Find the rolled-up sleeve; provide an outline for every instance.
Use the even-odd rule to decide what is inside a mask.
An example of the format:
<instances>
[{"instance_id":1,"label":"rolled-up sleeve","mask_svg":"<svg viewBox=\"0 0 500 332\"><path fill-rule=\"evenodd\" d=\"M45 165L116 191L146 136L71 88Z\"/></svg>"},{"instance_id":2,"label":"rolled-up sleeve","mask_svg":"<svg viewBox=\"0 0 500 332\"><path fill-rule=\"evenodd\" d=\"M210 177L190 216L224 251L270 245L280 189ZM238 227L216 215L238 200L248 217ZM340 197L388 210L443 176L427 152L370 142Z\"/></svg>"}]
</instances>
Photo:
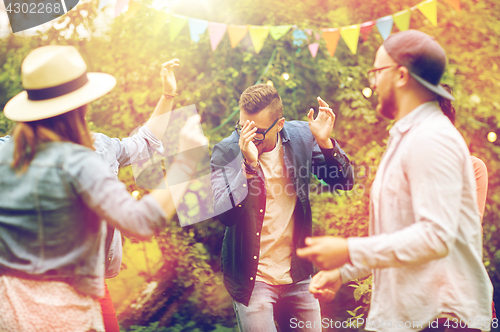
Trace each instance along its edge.
<instances>
[{"instance_id":1,"label":"rolled-up sleeve","mask_svg":"<svg viewBox=\"0 0 500 332\"><path fill-rule=\"evenodd\" d=\"M69 176L69 180L76 192L87 206L112 226L122 231L124 235L146 240L152 237L156 230L166 227L166 215L161 207L154 198L148 195L137 201L128 192L125 185L117 179L106 164L93 152L79 150L64 162L63 169Z\"/></svg>"},{"instance_id":2,"label":"rolled-up sleeve","mask_svg":"<svg viewBox=\"0 0 500 332\"><path fill-rule=\"evenodd\" d=\"M153 150L163 155L164 149L161 140L154 136L146 126L142 126L135 135L121 139L115 138L111 138L103 134L95 134L96 145L103 146L107 151L111 150L114 151L115 158L119 163L121 167L130 165L132 162L151 158L150 154Z\"/></svg>"}]
</instances>

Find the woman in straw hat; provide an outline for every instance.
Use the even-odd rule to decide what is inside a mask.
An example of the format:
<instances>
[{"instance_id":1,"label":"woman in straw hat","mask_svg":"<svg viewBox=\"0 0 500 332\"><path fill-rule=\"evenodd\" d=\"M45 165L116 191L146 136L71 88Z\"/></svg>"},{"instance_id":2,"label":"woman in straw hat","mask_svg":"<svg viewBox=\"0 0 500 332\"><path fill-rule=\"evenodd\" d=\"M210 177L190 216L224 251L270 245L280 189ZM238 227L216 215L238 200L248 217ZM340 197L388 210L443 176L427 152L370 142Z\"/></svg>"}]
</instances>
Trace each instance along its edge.
<instances>
[{"instance_id":1,"label":"woman in straw hat","mask_svg":"<svg viewBox=\"0 0 500 332\"><path fill-rule=\"evenodd\" d=\"M70 46L46 46L34 50L25 59L22 66L22 81L26 90L9 101L4 110L6 117L18 122L12 133L12 138L0 150L0 293L5 294L0 304L0 331L104 331L98 299L104 295L104 239L107 225L100 220L106 219L109 224L121 230L124 234L145 240L150 238L156 229L165 227L167 217L174 209L173 199L179 199L185 187L172 194L167 190L154 190L139 201L134 200L105 164L93 150L92 139L85 121L86 105L110 91L116 82L112 76L101 73L87 73L85 62L75 48ZM206 144L206 139L199 129L199 116L189 118L181 133L180 151ZM189 179L199 156L183 153L184 160L177 160L166 174Z\"/></svg>"}]
</instances>

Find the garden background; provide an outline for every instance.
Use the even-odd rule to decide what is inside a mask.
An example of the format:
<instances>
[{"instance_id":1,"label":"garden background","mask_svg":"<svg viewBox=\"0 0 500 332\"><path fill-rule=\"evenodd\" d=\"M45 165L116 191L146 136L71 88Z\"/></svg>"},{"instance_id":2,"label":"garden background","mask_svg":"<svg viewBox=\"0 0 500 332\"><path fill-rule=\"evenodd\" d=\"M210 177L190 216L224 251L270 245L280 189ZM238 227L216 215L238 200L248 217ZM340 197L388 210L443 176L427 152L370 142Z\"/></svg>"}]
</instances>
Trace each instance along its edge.
<instances>
[{"instance_id":1,"label":"garden background","mask_svg":"<svg viewBox=\"0 0 500 332\"><path fill-rule=\"evenodd\" d=\"M165 0L166 9L178 15L226 24L266 26L294 25L292 29L277 40L268 36L258 54L248 33L233 49L226 33L214 51L206 31L197 42L192 40L187 23L174 39L164 11L153 8L150 0L130 3L123 13L111 20L103 11L114 11L114 3L100 9L98 1L85 1L38 35L10 34L0 39L0 111L7 101L22 90L20 68L23 58L35 47L52 44L67 44L76 46L87 61L90 71L101 71L114 75L119 83L113 91L92 104L88 118L92 130L114 137L125 137L148 119L161 95L160 65L173 58L179 58L182 64L175 70L179 95L175 100L175 109L194 104L202 118L202 127L212 146L231 133L237 116L229 119L243 90L258 81L275 85L282 97L286 120L306 120L307 109L317 106L316 96L320 96L329 103L337 116L333 136L352 159L357 187L348 193L312 195L314 235L361 236L367 233L369 190L385 147L391 122L375 114L376 97L362 92L369 85L365 73L372 66L376 50L384 40L376 26L356 43L357 51L354 55L341 37L332 57L323 37L316 41L314 35L325 28L345 27L386 17L419 4L417 0L307 0L235 0ZM237 331L231 301L222 284L219 259L224 226L211 219L182 229L174 219L171 226L152 241L145 243L125 239L122 271L118 277L107 281L124 331ZM453 87L458 128L463 135L471 152L486 163L489 173L489 186L484 222L484 262L496 290L493 300L500 305L500 233L498 227L500 212L499 174L500 164L500 140L488 141L488 133L493 132L500 136L500 73L499 69L500 3L496 0L438 0L436 26L418 10L411 10L410 27L433 35L445 49L449 62L443 81ZM322 304L322 316L338 321L367 314L371 284L369 279L345 285L332 303ZM135 186L130 166L120 170L120 179L126 183L130 192L139 198L148 191ZM14 125L0 113L0 136L7 135ZM193 186L189 195L191 202L206 197L207 193ZM319 42L319 50L314 58L308 45ZM312 35L297 35L294 31L312 29ZM391 31L399 31L395 24Z\"/></svg>"}]
</instances>

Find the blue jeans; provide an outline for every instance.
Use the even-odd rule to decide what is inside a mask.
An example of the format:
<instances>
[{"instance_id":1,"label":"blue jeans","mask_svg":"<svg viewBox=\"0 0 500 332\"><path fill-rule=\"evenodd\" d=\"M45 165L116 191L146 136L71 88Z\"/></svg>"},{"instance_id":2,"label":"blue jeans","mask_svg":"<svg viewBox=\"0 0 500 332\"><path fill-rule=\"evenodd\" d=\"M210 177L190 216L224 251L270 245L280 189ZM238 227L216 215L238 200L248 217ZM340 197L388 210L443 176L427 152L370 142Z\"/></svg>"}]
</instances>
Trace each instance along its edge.
<instances>
[{"instance_id":1,"label":"blue jeans","mask_svg":"<svg viewBox=\"0 0 500 332\"><path fill-rule=\"evenodd\" d=\"M233 304L236 315L239 328L241 332L277 332L276 321L281 332L290 331L318 332L321 331L321 316L319 303L309 291L308 289L311 278L309 278L295 284L281 285L269 285L263 282L256 281L248 306L233 300Z\"/></svg>"}]
</instances>

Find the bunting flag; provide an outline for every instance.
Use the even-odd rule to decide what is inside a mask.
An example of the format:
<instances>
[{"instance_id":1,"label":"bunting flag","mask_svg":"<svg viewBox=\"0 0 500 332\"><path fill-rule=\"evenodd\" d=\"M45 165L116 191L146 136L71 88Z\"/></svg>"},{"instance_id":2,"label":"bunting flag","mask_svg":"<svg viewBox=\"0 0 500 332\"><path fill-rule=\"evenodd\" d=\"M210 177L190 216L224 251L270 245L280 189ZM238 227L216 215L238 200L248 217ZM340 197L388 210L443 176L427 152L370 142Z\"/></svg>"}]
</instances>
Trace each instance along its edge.
<instances>
[{"instance_id":1,"label":"bunting flag","mask_svg":"<svg viewBox=\"0 0 500 332\"><path fill-rule=\"evenodd\" d=\"M461 9L460 4L460 0L446 0L456 11L460 13Z\"/></svg>"},{"instance_id":2,"label":"bunting flag","mask_svg":"<svg viewBox=\"0 0 500 332\"><path fill-rule=\"evenodd\" d=\"M100 0L98 8L98 10L102 10L105 6L109 4L111 0Z\"/></svg>"},{"instance_id":3,"label":"bunting flag","mask_svg":"<svg viewBox=\"0 0 500 332\"><path fill-rule=\"evenodd\" d=\"M327 48L331 56L334 56L336 49L340 36L340 32L338 28L334 28L330 29L322 29L323 33L322 35L326 43Z\"/></svg>"},{"instance_id":4,"label":"bunting flag","mask_svg":"<svg viewBox=\"0 0 500 332\"><path fill-rule=\"evenodd\" d=\"M222 39L224 35L227 28L227 24L211 22L209 22L208 25L209 36L211 45L212 51L216 51L215 50Z\"/></svg>"},{"instance_id":5,"label":"bunting flag","mask_svg":"<svg viewBox=\"0 0 500 332\"><path fill-rule=\"evenodd\" d=\"M170 41L174 41L187 23L189 23L190 37L195 43L199 42L201 36L208 30L212 50L215 51L227 30L232 49L236 47L248 33L256 53L259 54L269 33L274 40L279 40L293 28L293 46L298 47L298 52L307 42L311 55L315 58L319 49L319 43L320 35L311 29L302 30L293 25L268 26L230 25L172 14L160 11L152 15L152 27L154 35L158 35L166 24L170 23L169 31ZM437 0L425 0L412 7L378 19L349 26L321 30L329 53L334 56L339 40L341 36L352 53L356 54L360 37L363 42L367 40L375 25L385 41L391 33L394 23L401 32L410 29L411 11L418 9L432 25L437 26ZM114 17L120 15L128 5L128 9L124 15L123 22L130 20L139 10L143 4L137 0L117 0L114 9ZM446 0L456 11L461 12L460 0ZM98 9L104 9L112 0L99 0ZM314 38L307 37L314 34Z\"/></svg>"},{"instance_id":6,"label":"bunting flag","mask_svg":"<svg viewBox=\"0 0 500 332\"><path fill-rule=\"evenodd\" d=\"M204 34L207 29L208 25L208 21L199 19L191 18L189 18L188 23L189 21L189 25L191 40L195 42L196 43L198 43L200 39L200 35Z\"/></svg>"},{"instance_id":7,"label":"bunting flag","mask_svg":"<svg viewBox=\"0 0 500 332\"><path fill-rule=\"evenodd\" d=\"M309 44L308 47L313 58L315 58L317 54L319 47L319 43L311 43L313 44Z\"/></svg>"},{"instance_id":8,"label":"bunting flag","mask_svg":"<svg viewBox=\"0 0 500 332\"><path fill-rule=\"evenodd\" d=\"M393 19L391 15L381 18L376 21L376 25L379 32L384 40L391 34L393 23Z\"/></svg>"},{"instance_id":9,"label":"bunting flag","mask_svg":"<svg viewBox=\"0 0 500 332\"><path fill-rule=\"evenodd\" d=\"M227 30L231 45L232 48L235 48L242 39L244 38L248 31L248 27L244 25L229 25Z\"/></svg>"},{"instance_id":10,"label":"bunting flag","mask_svg":"<svg viewBox=\"0 0 500 332\"><path fill-rule=\"evenodd\" d=\"M344 41L353 54L356 54L359 39L360 31L360 25L358 24L359 25L354 25L346 27L342 27L340 30L340 34L342 37Z\"/></svg>"},{"instance_id":11,"label":"bunting flag","mask_svg":"<svg viewBox=\"0 0 500 332\"><path fill-rule=\"evenodd\" d=\"M409 29L411 10L407 9L392 15L394 23L400 31L404 31Z\"/></svg>"},{"instance_id":12,"label":"bunting flag","mask_svg":"<svg viewBox=\"0 0 500 332\"><path fill-rule=\"evenodd\" d=\"M170 23L169 27L170 33L170 42L174 41L177 36L178 36L180 32L187 23L188 21L187 17L174 14L171 14L170 19Z\"/></svg>"},{"instance_id":13,"label":"bunting flag","mask_svg":"<svg viewBox=\"0 0 500 332\"><path fill-rule=\"evenodd\" d=\"M295 29L292 35L293 37L293 45L297 47L302 47L303 44L307 41L307 37L306 33L302 30L298 29Z\"/></svg>"},{"instance_id":14,"label":"bunting flag","mask_svg":"<svg viewBox=\"0 0 500 332\"><path fill-rule=\"evenodd\" d=\"M123 22L125 22L131 19L138 11L142 5L142 4L133 0L130 0L129 5L129 7L126 13L125 14Z\"/></svg>"},{"instance_id":15,"label":"bunting flag","mask_svg":"<svg viewBox=\"0 0 500 332\"><path fill-rule=\"evenodd\" d=\"M116 4L115 5L115 9L114 16L115 18L120 15L126 5L128 4L129 0L117 0Z\"/></svg>"},{"instance_id":16,"label":"bunting flag","mask_svg":"<svg viewBox=\"0 0 500 332\"><path fill-rule=\"evenodd\" d=\"M271 36L274 40L278 40L286 34L292 27L292 25L283 25L279 26L271 26L270 28L270 32Z\"/></svg>"},{"instance_id":17,"label":"bunting flag","mask_svg":"<svg viewBox=\"0 0 500 332\"><path fill-rule=\"evenodd\" d=\"M160 12L157 12L153 19L153 33L155 36L158 35L161 30L169 21L169 15L162 11L158 11Z\"/></svg>"},{"instance_id":18,"label":"bunting flag","mask_svg":"<svg viewBox=\"0 0 500 332\"><path fill-rule=\"evenodd\" d=\"M371 21L367 22L360 24L360 32L361 38L363 42L367 40L370 33L375 23L374 21Z\"/></svg>"},{"instance_id":19,"label":"bunting flag","mask_svg":"<svg viewBox=\"0 0 500 332\"><path fill-rule=\"evenodd\" d=\"M269 30L270 30L268 26L250 26L249 31L250 36L256 53L259 54L264 44L265 40L269 34Z\"/></svg>"},{"instance_id":20,"label":"bunting flag","mask_svg":"<svg viewBox=\"0 0 500 332\"><path fill-rule=\"evenodd\" d=\"M435 0L428 0L421 3L417 4L417 7L424 16L435 26L437 26L437 1Z\"/></svg>"}]
</instances>

